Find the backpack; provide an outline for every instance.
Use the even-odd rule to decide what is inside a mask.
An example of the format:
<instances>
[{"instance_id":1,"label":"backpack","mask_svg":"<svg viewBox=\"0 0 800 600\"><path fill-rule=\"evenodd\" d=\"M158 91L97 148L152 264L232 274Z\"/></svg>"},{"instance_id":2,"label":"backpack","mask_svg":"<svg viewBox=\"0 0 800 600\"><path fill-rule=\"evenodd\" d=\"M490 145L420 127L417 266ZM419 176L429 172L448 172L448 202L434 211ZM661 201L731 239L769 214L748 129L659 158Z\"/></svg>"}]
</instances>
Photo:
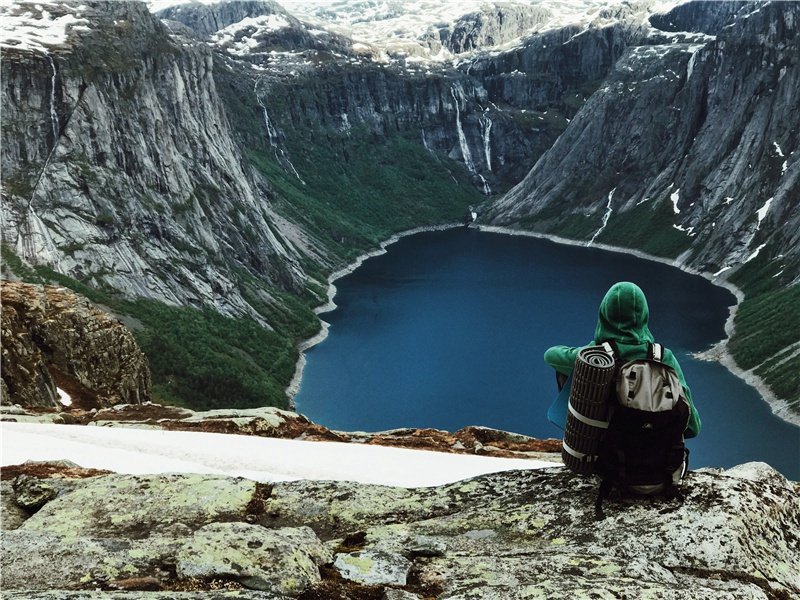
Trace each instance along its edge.
<instances>
[{"instance_id":1,"label":"backpack","mask_svg":"<svg viewBox=\"0 0 800 600\"><path fill-rule=\"evenodd\" d=\"M605 436L599 448L595 471L602 479L595 507L597 517L603 519L602 503L614 487L627 492L642 495L665 494L669 499L682 498L677 488L688 469L688 451L684 444L683 433L690 418L690 407L676 371L663 363L664 349L660 344L649 344L647 358L620 363L618 350L613 342L604 344L612 353L618 364L613 391L610 395L608 425Z\"/></svg>"}]
</instances>

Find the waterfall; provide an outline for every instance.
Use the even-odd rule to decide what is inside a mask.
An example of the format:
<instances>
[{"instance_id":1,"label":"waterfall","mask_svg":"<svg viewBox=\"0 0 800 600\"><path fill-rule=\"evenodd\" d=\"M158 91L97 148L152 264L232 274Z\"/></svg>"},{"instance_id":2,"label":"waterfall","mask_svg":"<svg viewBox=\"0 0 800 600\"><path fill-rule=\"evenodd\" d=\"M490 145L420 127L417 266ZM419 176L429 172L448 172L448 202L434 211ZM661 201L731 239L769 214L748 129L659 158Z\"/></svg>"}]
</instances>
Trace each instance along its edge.
<instances>
[{"instance_id":1,"label":"waterfall","mask_svg":"<svg viewBox=\"0 0 800 600\"><path fill-rule=\"evenodd\" d=\"M268 135L270 144L275 153L276 160L281 164L286 163L297 178L304 186L306 183L301 177L291 161L283 150L278 146L279 137L277 132L270 120L266 106L258 93L257 89L261 79L257 79L254 85L254 91L257 101L263 112L264 120Z\"/></svg>"},{"instance_id":2,"label":"waterfall","mask_svg":"<svg viewBox=\"0 0 800 600\"><path fill-rule=\"evenodd\" d=\"M611 208L612 200L613 196L617 188L615 188L609 192L608 196L608 200L605 213L603 217L601 226L595 233L587 245L593 244L595 240L599 235L605 228L610 217L612 212L612 206Z\"/></svg>"},{"instance_id":3,"label":"waterfall","mask_svg":"<svg viewBox=\"0 0 800 600\"><path fill-rule=\"evenodd\" d=\"M482 115L480 120L483 127L483 140L484 152L487 168L490 172L492 171L491 160L490 131L493 123L486 115Z\"/></svg>"},{"instance_id":4,"label":"waterfall","mask_svg":"<svg viewBox=\"0 0 800 600\"><path fill-rule=\"evenodd\" d=\"M455 88L451 88L451 94L455 101L456 113L456 127L463 158L468 170L473 173L476 172L471 153L467 143L466 137L462 126L460 108L459 98L456 97ZM463 97L463 92L459 87L459 96Z\"/></svg>"},{"instance_id":5,"label":"waterfall","mask_svg":"<svg viewBox=\"0 0 800 600\"><path fill-rule=\"evenodd\" d=\"M491 188L485 178L481 174L477 174L480 179L483 185L483 191L484 195L491 195L492 191Z\"/></svg>"},{"instance_id":6,"label":"waterfall","mask_svg":"<svg viewBox=\"0 0 800 600\"><path fill-rule=\"evenodd\" d=\"M54 138L53 145L55 148L59 135L59 124L58 115L55 107L56 85L56 78L57 74L55 64L51 55L47 55L52 69L51 87L50 108L50 114Z\"/></svg>"},{"instance_id":7,"label":"waterfall","mask_svg":"<svg viewBox=\"0 0 800 600\"><path fill-rule=\"evenodd\" d=\"M55 105L56 68L52 57L48 54L47 56L51 66L53 74L51 80L50 111L50 116L54 139L48 154L32 188L31 195L28 201L29 208L32 215L38 219L38 217L35 213L33 207L33 200L37 192L40 183L44 175L55 152L58 143L60 131L60 126ZM45 227L39 220L37 226Z\"/></svg>"}]
</instances>

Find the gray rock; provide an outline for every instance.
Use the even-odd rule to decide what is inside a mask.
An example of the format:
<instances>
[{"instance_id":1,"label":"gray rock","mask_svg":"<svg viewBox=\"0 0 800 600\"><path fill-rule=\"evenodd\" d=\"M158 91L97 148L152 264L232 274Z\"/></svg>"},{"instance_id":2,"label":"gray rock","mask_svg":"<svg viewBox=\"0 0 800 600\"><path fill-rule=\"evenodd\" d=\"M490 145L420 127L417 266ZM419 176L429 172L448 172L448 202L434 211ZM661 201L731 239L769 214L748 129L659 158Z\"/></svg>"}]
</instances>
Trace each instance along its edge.
<instances>
[{"instance_id":1,"label":"gray rock","mask_svg":"<svg viewBox=\"0 0 800 600\"><path fill-rule=\"evenodd\" d=\"M334 562L334 566L345 579L356 581L366 585L406 585L408 576L413 565L411 561L399 554L376 549L337 555Z\"/></svg>"},{"instance_id":2,"label":"gray rock","mask_svg":"<svg viewBox=\"0 0 800 600\"><path fill-rule=\"evenodd\" d=\"M42 507L43 505L57 496L58 492L56 488L41 480L27 475L20 475L13 480L13 487L14 499L17 505L30 511L34 511Z\"/></svg>"},{"instance_id":3,"label":"gray rock","mask_svg":"<svg viewBox=\"0 0 800 600\"><path fill-rule=\"evenodd\" d=\"M332 555L309 527L294 528L267 529L260 526L234 522L230 523L213 523L199 529L177 554L177 575L187 578L231 578L248 588L270 592L284 596L297 596L311 585L320 581L318 565L330 562Z\"/></svg>"},{"instance_id":4,"label":"gray rock","mask_svg":"<svg viewBox=\"0 0 800 600\"><path fill-rule=\"evenodd\" d=\"M17 528L29 517L29 513L17 504L11 480L0 480L0 529L5 530L12 530Z\"/></svg>"},{"instance_id":5,"label":"gray rock","mask_svg":"<svg viewBox=\"0 0 800 600\"><path fill-rule=\"evenodd\" d=\"M396 589L387 589L384 594L383 598L380 600L421 600L422 597L418 595L404 590Z\"/></svg>"},{"instance_id":6,"label":"gray rock","mask_svg":"<svg viewBox=\"0 0 800 600\"><path fill-rule=\"evenodd\" d=\"M800 521L800 488L763 463L750 463L725 471L691 472L684 486L685 502L613 495L605 502L606 519L593 519L597 481L573 475L563 468L497 473L435 488L408 489L340 482L289 482L267 488L242 479L192 475L127 476L113 475L90 478L50 501L16 530L3 532L2 557L3 589L19 598L57 598L56 590L86 590L86 597L61 593L63 598L116 598L113 591L89 597L89 590L148 585L208 592L221 582L258 589L240 590L230 597L289 598L307 594L346 594L356 586L367 586L388 598L478 599L608 597L655 597L669 600L794 597L800 594L800 556L791 524Z\"/></svg>"},{"instance_id":7,"label":"gray rock","mask_svg":"<svg viewBox=\"0 0 800 600\"><path fill-rule=\"evenodd\" d=\"M142 539L166 529L177 528L177 535L183 535L183 527L194 529L215 521L245 519L251 502L256 501L263 486L253 481L213 475L172 474L150 475L114 475L87 479L75 490L50 502L24 523L24 527L28 532L38 531L73 537Z\"/></svg>"}]
</instances>

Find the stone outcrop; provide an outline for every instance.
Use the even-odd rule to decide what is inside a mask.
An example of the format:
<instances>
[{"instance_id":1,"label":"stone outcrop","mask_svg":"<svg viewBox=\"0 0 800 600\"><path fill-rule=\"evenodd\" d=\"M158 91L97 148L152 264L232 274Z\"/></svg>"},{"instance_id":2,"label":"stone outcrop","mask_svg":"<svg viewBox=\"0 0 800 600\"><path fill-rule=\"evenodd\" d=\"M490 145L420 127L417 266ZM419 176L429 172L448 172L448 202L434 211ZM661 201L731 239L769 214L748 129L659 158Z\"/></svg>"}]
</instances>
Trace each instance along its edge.
<instances>
[{"instance_id":1,"label":"stone outcrop","mask_svg":"<svg viewBox=\"0 0 800 600\"><path fill-rule=\"evenodd\" d=\"M149 401L151 383L148 362L128 329L115 318L92 305L87 299L63 288L2 281L0 287L2 306L2 404L25 407L57 408L62 406L58 388L66 393L73 407L87 409L104 407L122 403L133 404Z\"/></svg>"},{"instance_id":2,"label":"stone outcrop","mask_svg":"<svg viewBox=\"0 0 800 600\"><path fill-rule=\"evenodd\" d=\"M238 0L234 2L221 2L214 4L208 4L192 3L167 7L158 13L159 18L170 21L176 21L182 23L201 36L208 36L224 28L248 18L253 18L270 15L281 15L284 19L296 21L275 0Z\"/></svg>"},{"instance_id":3,"label":"stone outcrop","mask_svg":"<svg viewBox=\"0 0 800 600\"><path fill-rule=\"evenodd\" d=\"M595 521L593 506L597 483L559 468L492 474L440 487L409 489L340 482L303 481L265 485L239 478L205 475L102 475L79 479L74 467L68 467L69 478L55 478L56 469L30 464L4 469L3 478L14 477L10 489L4 482L3 501L24 514L14 522L3 520L2 567L4 597L15 600L76 599L205 598L466 600L474 599L610 597L678 599L779 599L800 595L800 552L795 534L800 523L800 489L763 463L750 463L725 471L704 470L690 473L684 486L684 502L612 496L606 503L606 519ZM24 507L35 487L61 490L36 510Z\"/></svg>"},{"instance_id":4,"label":"stone outcrop","mask_svg":"<svg viewBox=\"0 0 800 600\"><path fill-rule=\"evenodd\" d=\"M439 30L439 34L442 44L452 52L458 54L488 47L499 46L526 35L536 26L546 22L553 17L550 10L536 6L505 4L486 4L480 11L462 16L451 25Z\"/></svg>"}]
</instances>

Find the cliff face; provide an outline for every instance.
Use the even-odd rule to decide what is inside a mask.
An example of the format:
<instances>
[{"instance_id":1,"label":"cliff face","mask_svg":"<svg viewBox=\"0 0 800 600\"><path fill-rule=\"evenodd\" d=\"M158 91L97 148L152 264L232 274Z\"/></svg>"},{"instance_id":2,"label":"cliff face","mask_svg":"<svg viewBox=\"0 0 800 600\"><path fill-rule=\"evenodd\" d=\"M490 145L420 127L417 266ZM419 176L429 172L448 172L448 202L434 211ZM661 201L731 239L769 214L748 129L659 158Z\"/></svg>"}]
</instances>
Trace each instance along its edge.
<instances>
[{"instance_id":1,"label":"cliff face","mask_svg":"<svg viewBox=\"0 0 800 600\"><path fill-rule=\"evenodd\" d=\"M612 496L606 503L606 518L599 522L592 519L596 484L559 468L498 473L439 487L408 489L343 482L304 481L268 484L217 475L122 475L83 471L74 465L39 464L3 468L3 500L4 506L2 559L4 596L11 599L82 598L92 589L91 598L203 598L224 589L225 597L276 600L294 598L504 599L522 597L573 598L583 596L685 598L788 598L800 594L800 557L793 532L800 523L800 502L797 487L763 464L752 463L723 472L692 472L686 481L684 503Z\"/></svg>"},{"instance_id":2,"label":"cliff face","mask_svg":"<svg viewBox=\"0 0 800 600\"><path fill-rule=\"evenodd\" d=\"M16 404L25 407L58 408L63 401L76 408L91 409L123 403L136 404L150 400L150 374L147 360L130 333L120 322L93 306L85 299L63 288L30 285L3 281L0 287L2 307L2 384L0 401L4 404ZM58 390L68 395L65 401Z\"/></svg>"},{"instance_id":3,"label":"cliff face","mask_svg":"<svg viewBox=\"0 0 800 600\"><path fill-rule=\"evenodd\" d=\"M553 15L551 11L543 7L511 4L486 4L480 11L462 16L453 23L438 30L439 38L443 46L455 54L469 52L488 47L499 46L526 36L536 27L552 19Z\"/></svg>"},{"instance_id":4,"label":"cliff face","mask_svg":"<svg viewBox=\"0 0 800 600\"><path fill-rule=\"evenodd\" d=\"M704 3L689 3L649 21L666 32L637 42L626 49L598 90L521 183L493 207L491 221L506 224L535 219L538 229L563 232L587 240L642 247L655 253L669 251L683 263L711 273L737 267L755 258L759 251L785 266L782 280L790 282L798 276L797 201L800 172L796 163L798 108L793 99L800 86L798 56L798 3Z\"/></svg>"},{"instance_id":5,"label":"cliff face","mask_svg":"<svg viewBox=\"0 0 800 600\"><path fill-rule=\"evenodd\" d=\"M9 143L3 143L3 237L21 258L35 265L44 264L72 277L121 292L124 296L152 298L171 304L210 306L225 314L246 314L260 318L243 297L243 285L234 271L239 269L265 284L296 291L302 288L303 276L294 246L286 241L269 207L270 186L243 162L215 87L212 54L206 45L175 37L140 2L86 3L80 16L90 25L74 32L69 44L48 55L11 50L3 53L3 136Z\"/></svg>"}]
</instances>

